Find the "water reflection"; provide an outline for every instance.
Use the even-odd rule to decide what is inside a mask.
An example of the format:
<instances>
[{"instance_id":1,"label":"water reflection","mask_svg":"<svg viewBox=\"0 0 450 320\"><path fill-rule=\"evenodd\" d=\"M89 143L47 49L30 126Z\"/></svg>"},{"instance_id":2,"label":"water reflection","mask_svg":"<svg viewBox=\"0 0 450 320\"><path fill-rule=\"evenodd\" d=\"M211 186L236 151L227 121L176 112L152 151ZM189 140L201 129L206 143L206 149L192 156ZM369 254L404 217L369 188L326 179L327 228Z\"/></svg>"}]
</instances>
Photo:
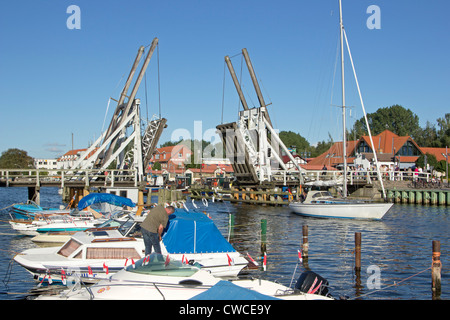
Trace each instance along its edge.
<instances>
[{"instance_id":1,"label":"water reflection","mask_svg":"<svg viewBox=\"0 0 450 320\"><path fill-rule=\"evenodd\" d=\"M351 298L372 299L431 299L431 275L429 271L420 274L398 285L379 291L367 288L367 280L372 274L367 272L367 268L372 265L378 266L381 272L380 283L382 288L389 286L430 267L431 259L431 240L441 240L441 257L443 265L447 264L450 222L450 208L395 204L382 221L360 221L341 219L323 219L298 216L285 207L273 207L221 202L209 203L207 208L197 201L198 211L208 212L226 239L230 235L230 241L236 249L244 255L248 253L261 264L262 260L261 243L261 219L267 219L267 271L260 269L247 271L248 275L275 280L287 285L291 284L295 270L294 283L301 273L309 268L327 279L335 296L347 296ZM7 284L9 292L25 293L36 286L31 276L18 265L14 264L9 272L8 267L15 252L19 252L35 245L27 237L10 236L11 230L6 221L9 217L5 212L0 211L0 254L1 280L9 276ZM14 203L21 202L27 197L27 188L2 188L0 192L0 209ZM59 207L62 198L57 192L57 188L41 188L42 206ZM309 259L303 264L299 264L297 251L302 247L302 225L308 225L309 233ZM354 232L362 232L361 271L359 275L354 271ZM450 299L450 294L445 290L449 283L449 271L445 266L442 270L442 299ZM24 295L3 294L0 299L21 299ZM229 233L230 216L234 218L233 232ZM188 209L195 210L191 203L187 201ZM5 283L0 283L0 290L5 290Z\"/></svg>"}]
</instances>

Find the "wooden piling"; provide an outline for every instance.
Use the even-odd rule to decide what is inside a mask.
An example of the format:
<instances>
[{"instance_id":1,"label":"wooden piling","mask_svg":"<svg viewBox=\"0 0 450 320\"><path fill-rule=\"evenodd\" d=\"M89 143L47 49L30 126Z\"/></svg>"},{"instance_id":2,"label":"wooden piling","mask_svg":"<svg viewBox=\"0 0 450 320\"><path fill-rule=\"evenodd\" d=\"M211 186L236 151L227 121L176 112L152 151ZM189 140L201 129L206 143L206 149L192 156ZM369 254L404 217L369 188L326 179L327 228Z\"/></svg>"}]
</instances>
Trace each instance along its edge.
<instances>
[{"instance_id":1,"label":"wooden piling","mask_svg":"<svg viewBox=\"0 0 450 320\"><path fill-rule=\"evenodd\" d=\"M261 253L263 253L267 251L266 248L266 238L267 224L267 220L265 219L261 219Z\"/></svg>"},{"instance_id":2,"label":"wooden piling","mask_svg":"<svg viewBox=\"0 0 450 320\"><path fill-rule=\"evenodd\" d=\"M355 271L359 272L361 269L361 234L360 232L356 232L355 235Z\"/></svg>"},{"instance_id":3,"label":"wooden piling","mask_svg":"<svg viewBox=\"0 0 450 320\"><path fill-rule=\"evenodd\" d=\"M440 241L438 241L434 240L433 242L432 240L432 266L431 270L432 280L432 291L433 299L437 298L440 296L441 292L441 269L442 265L440 259Z\"/></svg>"},{"instance_id":4,"label":"wooden piling","mask_svg":"<svg viewBox=\"0 0 450 320\"><path fill-rule=\"evenodd\" d=\"M309 244L308 241L308 225L303 225L302 230L303 235L302 242L302 258L304 259L308 259Z\"/></svg>"}]
</instances>

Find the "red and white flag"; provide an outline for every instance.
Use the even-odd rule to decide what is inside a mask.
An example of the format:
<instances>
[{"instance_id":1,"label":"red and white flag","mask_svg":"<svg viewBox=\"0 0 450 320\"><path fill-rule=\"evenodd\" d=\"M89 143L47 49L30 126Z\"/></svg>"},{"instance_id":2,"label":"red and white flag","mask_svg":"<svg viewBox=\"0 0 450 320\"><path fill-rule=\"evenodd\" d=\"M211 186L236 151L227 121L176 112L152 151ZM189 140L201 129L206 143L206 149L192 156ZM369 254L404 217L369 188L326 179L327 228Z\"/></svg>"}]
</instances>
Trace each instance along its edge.
<instances>
[{"instance_id":1,"label":"red and white flag","mask_svg":"<svg viewBox=\"0 0 450 320\"><path fill-rule=\"evenodd\" d=\"M108 266L104 263L103 264L103 270L106 274L107 276L109 274L109 270Z\"/></svg>"},{"instance_id":2,"label":"red and white flag","mask_svg":"<svg viewBox=\"0 0 450 320\"><path fill-rule=\"evenodd\" d=\"M302 251L300 250L298 250L298 257L301 264L303 262L302 255Z\"/></svg>"},{"instance_id":3,"label":"red and white flag","mask_svg":"<svg viewBox=\"0 0 450 320\"><path fill-rule=\"evenodd\" d=\"M266 271L267 257L266 252L264 252L263 266L263 270Z\"/></svg>"},{"instance_id":4,"label":"red and white flag","mask_svg":"<svg viewBox=\"0 0 450 320\"><path fill-rule=\"evenodd\" d=\"M228 261L228 265L230 266L235 264L234 259L233 259L227 254Z\"/></svg>"},{"instance_id":5,"label":"red and white flag","mask_svg":"<svg viewBox=\"0 0 450 320\"><path fill-rule=\"evenodd\" d=\"M257 266L259 265L249 254L248 252L247 254L248 258L252 261L251 262Z\"/></svg>"},{"instance_id":6,"label":"red and white flag","mask_svg":"<svg viewBox=\"0 0 450 320\"><path fill-rule=\"evenodd\" d=\"M61 280L63 285L67 285L67 283L66 278L67 280L66 274L63 268L61 268Z\"/></svg>"}]
</instances>

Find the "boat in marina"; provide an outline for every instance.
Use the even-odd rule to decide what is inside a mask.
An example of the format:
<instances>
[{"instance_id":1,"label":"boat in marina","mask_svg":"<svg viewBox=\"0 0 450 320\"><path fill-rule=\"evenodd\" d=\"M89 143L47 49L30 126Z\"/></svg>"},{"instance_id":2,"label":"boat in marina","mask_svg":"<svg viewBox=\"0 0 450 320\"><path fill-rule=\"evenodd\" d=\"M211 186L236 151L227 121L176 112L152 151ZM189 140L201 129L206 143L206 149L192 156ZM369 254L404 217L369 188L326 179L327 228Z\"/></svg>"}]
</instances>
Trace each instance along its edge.
<instances>
[{"instance_id":1,"label":"boat in marina","mask_svg":"<svg viewBox=\"0 0 450 320\"><path fill-rule=\"evenodd\" d=\"M13 216L16 207L27 208L22 210L24 215L28 219L11 219L9 222L12 228L22 234L29 236L35 236L46 233L57 233L65 232L70 235L77 231L81 231L96 227L107 220L113 215L130 212L121 207L133 208L136 206L130 199L112 194L104 193L92 193L80 199L77 208L62 211L52 209L46 210L31 202L27 204L13 206ZM115 211L100 212L90 208L91 205L102 204L106 203L119 209Z\"/></svg>"},{"instance_id":2,"label":"boat in marina","mask_svg":"<svg viewBox=\"0 0 450 320\"><path fill-rule=\"evenodd\" d=\"M68 215L74 210L70 209L46 208L40 206L33 201L29 199L26 203L14 204L11 208L10 215L13 220L33 220L36 215L42 216L61 215Z\"/></svg>"},{"instance_id":3,"label":"boat in marina","mask_svg":"<svg viewBox=\"0 0 450 320\"><path fill-rule=\"evenodd\" d=\"M305 216L328 218L368 219L371 220L380 220L392 206L392 203L371 202L333 197L329 191L316 191L312 190L307 193L306 199L302 202L294 202L289 204L289 207L297 214Z\"/></svg>"},{"instance_id":4,"label":"boat in marina","mask_svg":"<svg viewBox=\"0 0 450 320\"><path fill-rule=\"evenodd\" d=\"M52 281L61 281L61 269L65 275L78 274L83 282L94 282L118 271L134 260L142 258L145 252L145 246L140 235L140 224L146 216L139 216L129 215L129 219L117 227L96 228L76 233L65 243L59 247L49 247L28 249L15 256L14 260L31 273L39 281L47 281L50 274ZM169 224L162 238L161 249L163 254L169 254L174 259L191 263L200 263L204 269L218 277L235 277L249 262L227 242L215 225L213 221L204 214L192 212L188 213L181 209L177 209L169 218Z\"/></svg>"},{"instance_id":5,"label":"boat in marina","mask_svg":"<svg viewBox=\"0 0 450 320\"><path fill-rule=\"evenodd\" d=\"M312 287L311 292L307 293L289 288L277 283L262 279L236 280L225 281L204 270L198 263L188 264L173 259L170 255L161 255L153 253L109 277L89 287L83 286L79 283L57 295L42 295L36 298L40 300L54 299L69 300L99 300L103 299L110 300L123 300L127 299L138 300L175 300L198 299L210 299L216 290L224 289L236 293L235 299L244 298L236 291L236 287L247 292L256 292L258 299L268 299L311 300L332 300L332 298L326 295L328 291L323 281L316 281ZM297 283L296 287L300 288L302 284Z\"/></svg>"},{"instance_id":6,"label":"boat in marina","mask_svg":"<svg viewBox=\"0 0 450 320\"><path fill-rule=\"evenodd\" d=\"M347 198L347 181L346 134L346 109L345 96L344 73L344 36L350 58L366 123L374 156L378 178L381 184L384 199L386 199L386 193L381 175L370 129L357 79L353 61L344 28L342 16L342 1L339 0L340 24L340 42L342 97L343 144L342 145L343 171L342 187L343 186L342 198L333 198L328 192L320 191L309 191L303 202L292 202L289 205L293 212L300 215L327 218L340 218L380 220L394 204L390 203L356 200L351 200Z\"/></svg>"},{"instance_id":7,"label":"boat in marina","mask_svg":"<svg viewBox=\"0 0 450 320\"><path fill-rule=\"evenodd\" d=\"M53 232L71 232L82 231L94 227L100 222L94 219L92 215L89 215L76 217L69 215L60 215L42 216L36 214L34 220L11 220L9 223L13 229L22 234L28 236L35 236L42 233Z\"/></svg>"}]
</instances>

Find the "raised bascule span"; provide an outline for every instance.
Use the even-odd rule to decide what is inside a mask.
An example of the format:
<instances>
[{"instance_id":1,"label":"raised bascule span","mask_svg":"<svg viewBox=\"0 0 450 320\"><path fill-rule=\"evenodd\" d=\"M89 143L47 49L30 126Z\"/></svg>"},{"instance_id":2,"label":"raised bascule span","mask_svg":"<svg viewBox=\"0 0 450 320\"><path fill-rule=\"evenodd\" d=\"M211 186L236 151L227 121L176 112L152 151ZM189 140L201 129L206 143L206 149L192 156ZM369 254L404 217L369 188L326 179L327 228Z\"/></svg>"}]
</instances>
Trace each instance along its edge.
<instances>
[{"instance_id":1,"label":"raised bascule span","mask_svg":"<svg viewBox=\"0 0 450 320\"><path fill-rule=\"evenodd\" d=\"M235 176L239 184L246 185L259 185L267 183L285 185L292 183L296 185L303 183L303 176L304 170L300 167L279 137L277 131L273 128L264 98L262 94L247 50L244 48L242 52L259 101L259 107L249 108L238 80L229 55L224 58L240 99L243 109L239 113L239 117L238 121L225 124L221 124L216 127L224 145L226 156L230 161L234 171ZM281 149L288 156L295 166L296 170L288 170L283 161L281 155Z\"/></svg>"},{"instance_id":2,"label":"raised bascule span","mask_svg":"<svg viewBox=\"0 0 450 320\"><path fill-rule=\"evenodd\" d=\"M108 128L80 157L70 169L107 169L116 160L115 169L136 169L138 181L142 181L145 173L145 168L149 161L156 147L163 130L166 127L167 119L155 116L146 123L141 120L140 113L140 99L136 98L137 93L155 49L158 44L158 38L154 38L129 95L128 92L145 50L144 46L140 47L120 96L118 100L112 99L117 102L117 105ZM91 154L88 161L83 161Z\"/></svg>"}]
</instances>

